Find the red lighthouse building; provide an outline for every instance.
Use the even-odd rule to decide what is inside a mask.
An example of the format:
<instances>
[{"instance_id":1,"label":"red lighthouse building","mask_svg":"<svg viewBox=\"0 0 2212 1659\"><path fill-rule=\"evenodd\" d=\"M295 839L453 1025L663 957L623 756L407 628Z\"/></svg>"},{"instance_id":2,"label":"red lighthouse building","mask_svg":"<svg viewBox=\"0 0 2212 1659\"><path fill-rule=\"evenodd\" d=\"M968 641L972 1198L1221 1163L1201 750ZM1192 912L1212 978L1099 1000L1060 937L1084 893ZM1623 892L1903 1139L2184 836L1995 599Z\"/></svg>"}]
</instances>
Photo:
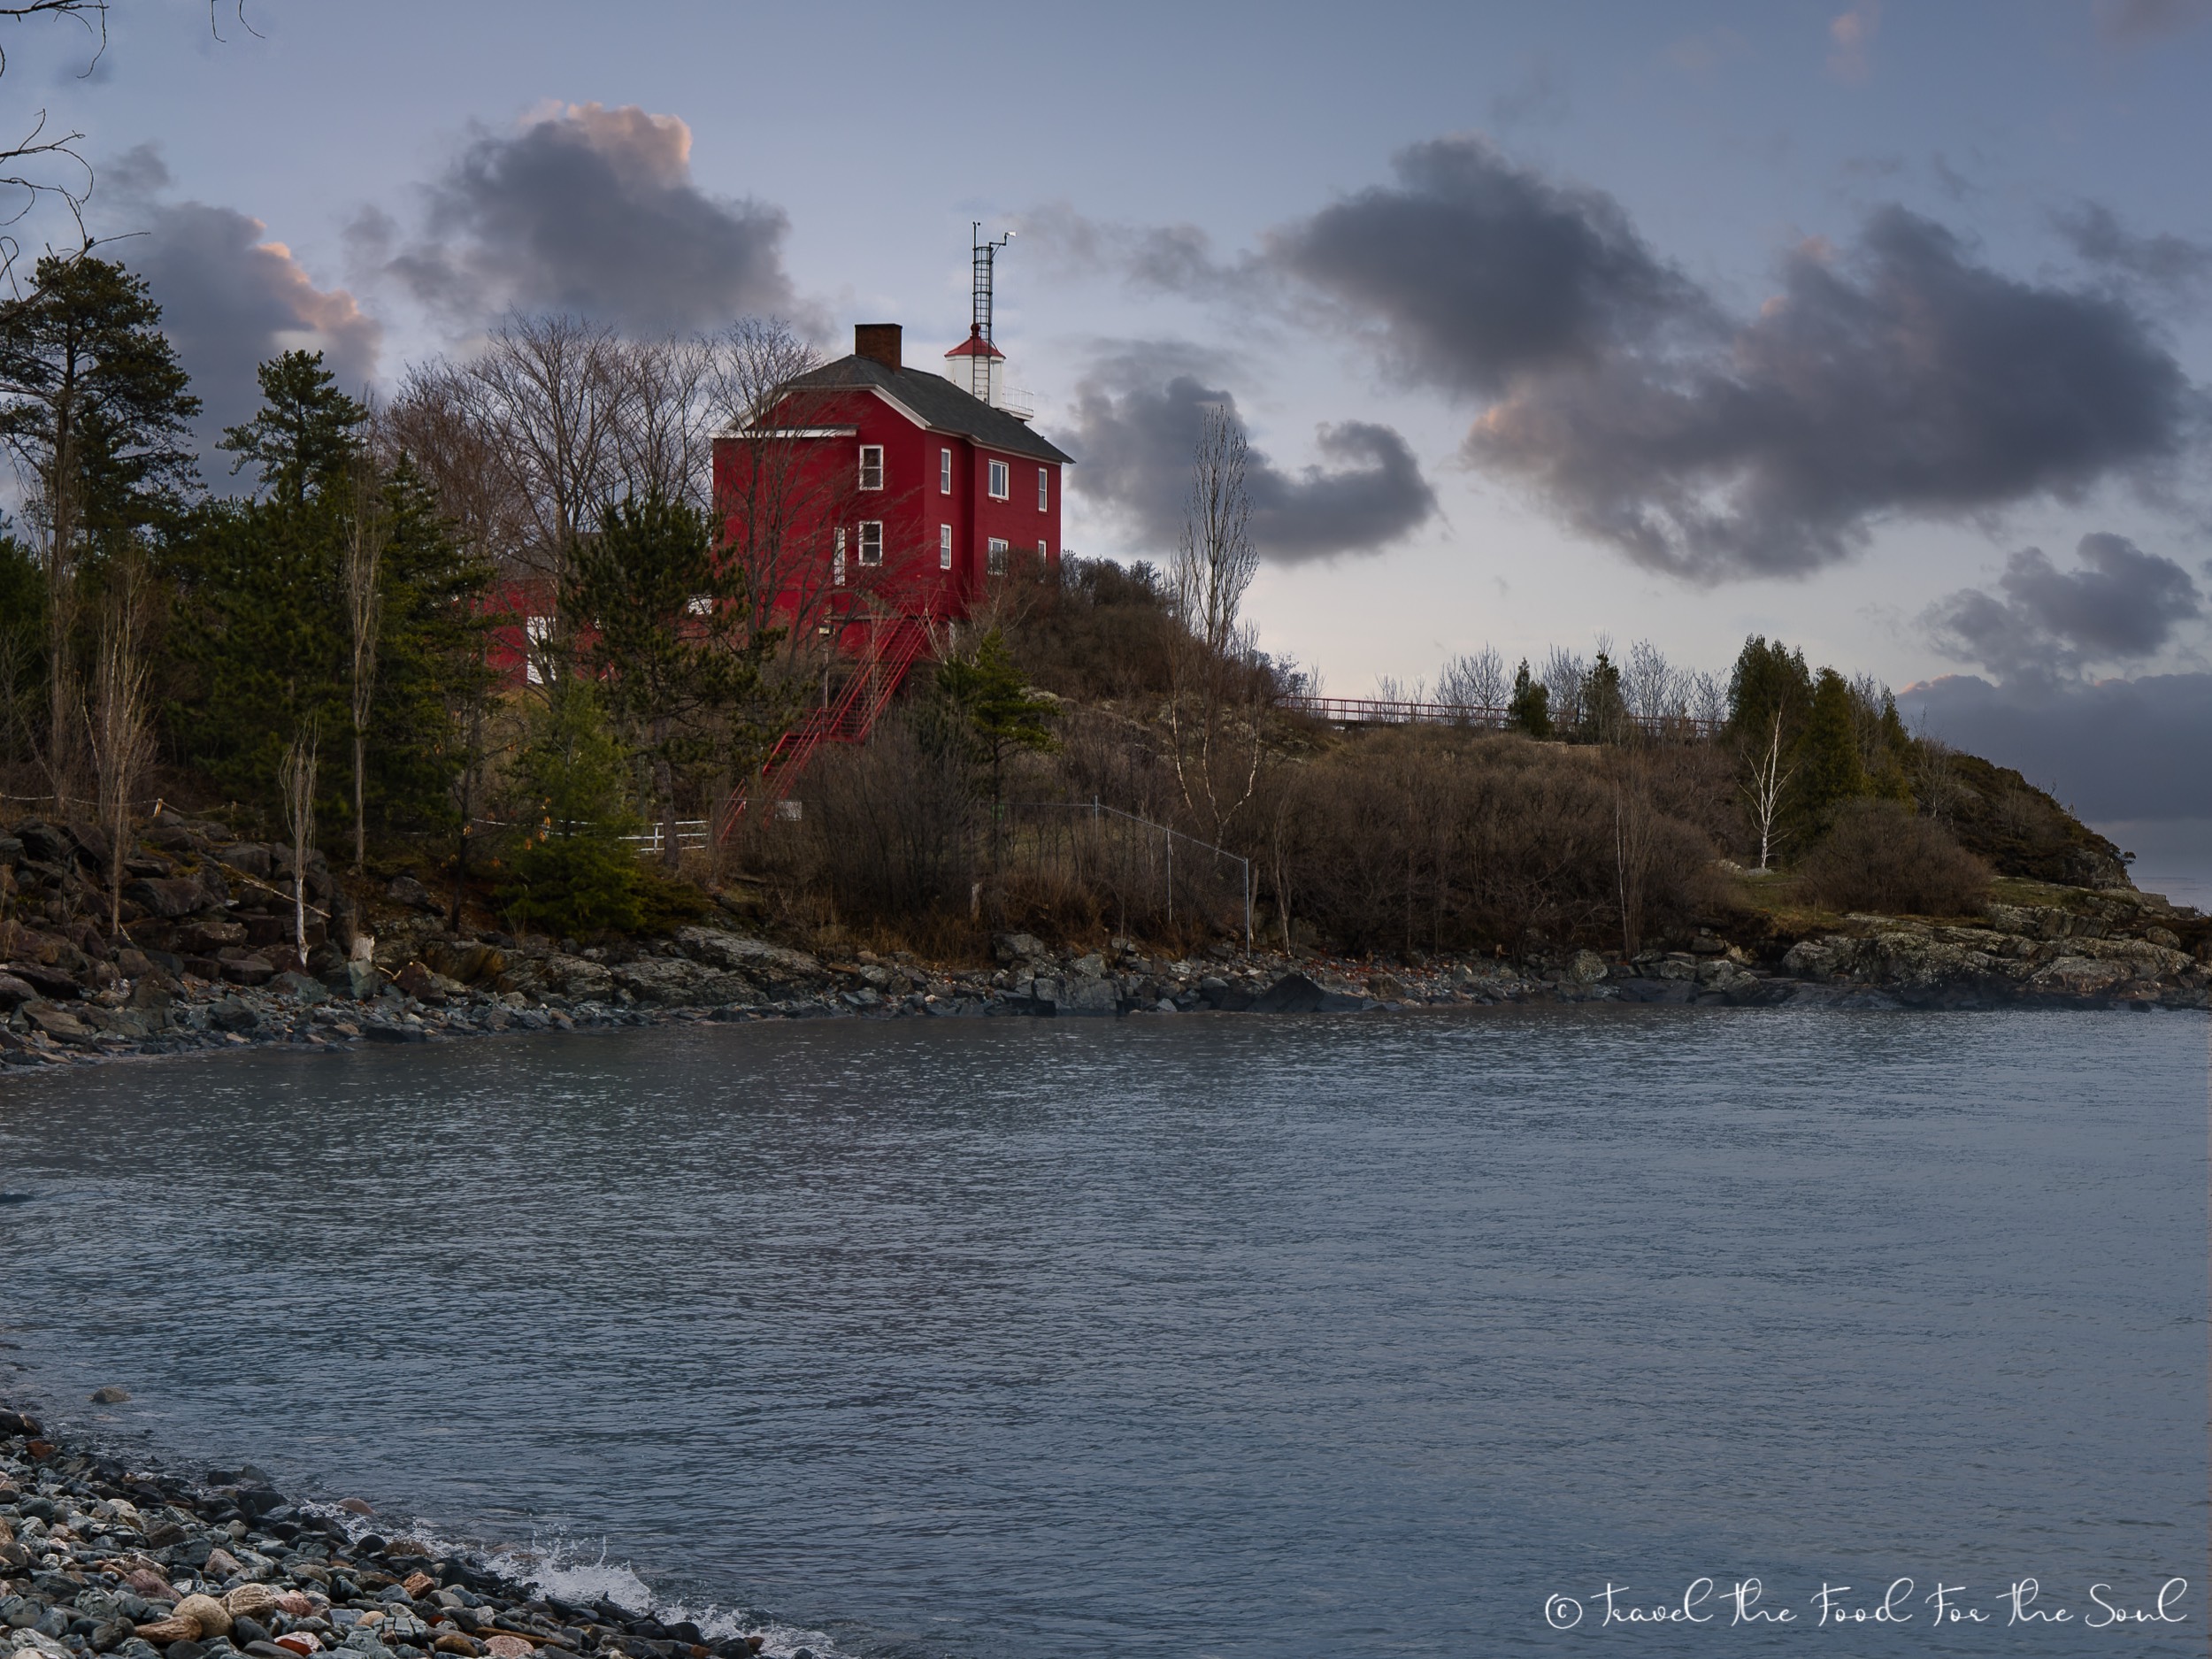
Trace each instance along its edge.
<instances>
[{"instance_id":1,"label":"red lighthouse building","mask_svg":"<svg viewBox=\"0 0 2212 1659\"><path fill-rule=\"evenodd\" d=\"M853 353L790 381L772 408L752 424L716 439L714 453L716 497L732 544L743 544L749 531L740 517L759 493L749 481L763 469L759 449L781 445L810 479L800 518L784 534L806 551L784 581L787 592L779 608L787 613L815 610L818 593L839 616L956 620L971 613L993 582L1019 572L1049 572L1059 561L1063 472L1072 458L1035 432L1003 383L1003 357L978 327L947 356L945 374L904 365L900 324L859 324Z\"/></svg>"},{"instance_id":2,"label":"red lighthouse building","mask_svg":"<svg viewBox=\"0 0 2212 1659\"><path fill-rule=\"evenodd\" d=\"M1000 583L1052 576L1060 563L1064 472L1072 458L1030 428L1027 401L1005 385L1005 358L991 340L991 270L997 244L977 237L973 316L968 338L946 354L942 373L906 365L900 324L856 325L853 353L787 381L750 420L716 438L713 454L715 502L726 547L741 557L776 618L824 638L856 659L842 687L775 744L763 780L772 796L781 797L821 743L864 741L918 658L934 648L939 626L969 618Z\"/></svg>"}]
</instances>

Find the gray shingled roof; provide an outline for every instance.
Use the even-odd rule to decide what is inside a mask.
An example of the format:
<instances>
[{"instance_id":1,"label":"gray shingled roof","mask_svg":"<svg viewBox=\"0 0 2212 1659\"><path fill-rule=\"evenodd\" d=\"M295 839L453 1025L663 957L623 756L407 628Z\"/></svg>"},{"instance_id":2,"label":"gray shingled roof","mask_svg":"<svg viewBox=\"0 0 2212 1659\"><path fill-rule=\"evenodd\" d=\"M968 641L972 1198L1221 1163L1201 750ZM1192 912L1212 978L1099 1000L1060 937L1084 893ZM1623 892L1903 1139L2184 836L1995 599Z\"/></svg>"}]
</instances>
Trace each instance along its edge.
<instances>
[{"instance_id":1,"label":"gray shingled roof","mask_svg":"<svg viewBox=\"0 0 2212 1659\"><path fill-rule=\"evenodd\" d=\"M1074 465L1074 459L1033 431L1026 423L985 403L938 373L910 368L894 370L873 359L852 354L794 380L792 387L823 389L868 386L879 387L920 417L932 429L964 435L989 449L1065 465Z\"/></svg>"}]
</instances>

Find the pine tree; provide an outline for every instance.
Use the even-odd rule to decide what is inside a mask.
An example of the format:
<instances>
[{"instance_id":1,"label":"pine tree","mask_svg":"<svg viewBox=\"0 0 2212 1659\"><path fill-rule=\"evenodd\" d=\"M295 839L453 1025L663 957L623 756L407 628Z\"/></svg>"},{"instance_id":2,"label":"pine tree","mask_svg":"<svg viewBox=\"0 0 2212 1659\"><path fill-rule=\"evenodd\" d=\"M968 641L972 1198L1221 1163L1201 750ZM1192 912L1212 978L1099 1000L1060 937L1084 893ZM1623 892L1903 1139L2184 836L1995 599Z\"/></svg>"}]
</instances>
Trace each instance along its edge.
<instances>
[{"instance_id":1,"label":"pine tree","mask_svg":"<svg viewBox=\"0 0 2212 1659\"><path fill-rule=\"evenodd\" d=\"M1050 727L1060 713L1058 699L1033 691L1009 652L1002 632L995 627L984 635L971 656L950 657L939 666L934 687L954 740L975 764L987 772L993 810L995 863L1003 799L1003 770L1006 760L1018 752L1046 752L1059 746Z\"/></svg>"},{"instance_id":2,"label":"pine tree","mask_svg":"<svg viewBox=\"0 0 2212 1659\"><path fill-rule=\"evenodd\" d=\"M1781 715L1784 744L1793 744L1810 708L1815 686L1801 651L1790 649L1780 641L1748 636L1732 671L1729 690L1729 715L1724 735L1740 744L1763 745L1769 739L1776 715Z\"/></svg>"},{"instance_id":3,"label":"pine tree","mask_svg":"<svg viewBox=\"0 0 2212 1659\"><path fill-rule=\"evenodd\" d=\"M82 571L155 528L173 526L183 514L196 482L196 464L185 444L200 404L159 326L160 312L142 280L118 264L86 255L48 255L36 262L31 292L0 304L0 444L10 451L30 488L27 515L37 529L45 606L46 765L57 795L73 794L79 763L74 741L81 703L76 666Z\"/></svg>"},{"instance_id":4,"label":"pine tree","mask_svg":"<svg viewBox=\"0 0 2212 1659\"><path fill-rule=\"evenodd\" d=\"M1797 777L1793 810L1801 827L1814 833L1825 832L1843 803L1868 793L1868 780L1861 761L1850 686L1835 670L1824 667L1816 680L1807 718L1797 745Z\"/></svg>"},{"instance_id":5,"label":"pine tree","mask_svg":"<svg viewBox=\"0 0 2212 1659\"><path fill-rule=\"evenodd\" d=\"M1507 723L1509 729L1520 731L1533 738L1548 739L1553 733L1548 707L1548 687L1532 680L1527 660L1523 658L1517 668L1508 710Z\"/></svg>"},{"instance_id":6,"label":"pine tree","mask_svg":"<svg viewBox=\"0 0 2212 1659\"><path fill-rule=\"evenodd\" d=\"M519 930L541 926L557 934L579 936L636 928L642 918L637 856L623 837L635 830L637 820L628 809L626 786L631 759L611 733L593 681L568 673L555 681L531 723L529 740L517 758L512 775L530 824L522 845L511 856L495 900Z\"/></svg>"},{"instance_id":7,"label":"pine tree","mask_svg":"<svg viewBox=\"0 0 2212 1659\"><path fill-rule=\"evenodd\" d=\"M280 504L297 505L311 492L326 489L342 478L359 449L358 429L367 419L367 409L336 388L334 377L323 368L323 353L295 349L261 364L257 372L264 405L250 422L227 428L219 447L235 455L232 473L255 464L260 486Z\"/></svg>"},{"instance_id":8,"label":"pine tree","mask_svg":"<svg viewBox=\"0 0 2212 1659\"><path fill-rule=\"evenodd\" d=\"M1607 652L1600 650L1584 684L1578 733L1585 741L1611 745L1624 741L1633 730L1621 688L1620 669L1611 662Z\"/></svg>"},{"instance_id":9,"label":"pine tree","mask_svg":"<svg viewBox=\"0 0 2212 1659\"><path fill-rule=\"evenodd\" d=\"M674 864L679 787L687 773L711 764L748 771L766 735L764 721L741 718L762 701L762 666L781 633L752 631L743 571L735 562L717 557L704 515L657 495L610 505L602 512L598 534L580 544L563 595L564 606L584 636L583 663L603 683L605 703L633 749L650 767L661 817L667 821L665 861Z\"/></svg>"}]
</instances>

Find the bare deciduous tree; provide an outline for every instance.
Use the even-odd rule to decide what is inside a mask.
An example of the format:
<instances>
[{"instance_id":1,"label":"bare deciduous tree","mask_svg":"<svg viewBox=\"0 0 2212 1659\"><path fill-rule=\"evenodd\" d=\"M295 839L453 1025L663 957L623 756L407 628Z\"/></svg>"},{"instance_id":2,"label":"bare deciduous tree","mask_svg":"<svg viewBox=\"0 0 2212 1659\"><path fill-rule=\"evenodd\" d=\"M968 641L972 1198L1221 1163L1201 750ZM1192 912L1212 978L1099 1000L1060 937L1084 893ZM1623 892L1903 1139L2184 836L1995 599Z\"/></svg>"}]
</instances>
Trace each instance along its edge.
<instances>
[{"instance_id":1,"label":"bare deciduous tree","mask_svg":"<svg viewBox=\"0 0 2212 1659\"><path fill-rule=\"evenodd\" d=\"M1754 749L1747 757L1747 776L1742 787L1751 810L1759 841L1759 872L1770 869L1773 833L1786 787L1796 768L1784 765L1783 711L1776 710L1764 744Z\"/></svg>"},{"instance_id":2,"label":"bare deciduous tree","mask_svg":"<svg viewBox=\"0 0 2212 1659\"><path fill-rule=\"evenodd\" d=\"M786 657L794 657L810 644L818 624L840 592L864 586L857 563L841 563L821 540L851 518L858 481L853 470L841 464L824 465L821 443L805 434L819 424L813 411L818 400L792 383L818 365L819 355L778 320L744 319L714 339L714 396L726 434L734 441L713 511L726 557L745 577L750 627L757 636L776 625L787 627Z\"/></svg>"},{"instance_id":3,"label":"bare deciduous tree","mask_svg":"<svg viewBox=\"0 0 2212 1659\"><path fill-rule=\"evenodd\" d=\"M75 147L85 136L78 131L49 134L49 112L42 107L29 117L28 130L0 149L0 227L18 225L43 201L58 202L75 224L79 244L89 246L82 216L94 179L90 166ZM0 5L0 22L19 23L39 18L68 18L83 27L93 51L84 73L89 74L106 48L108 0L12 0ZM0 279L11 276L21 249L12 234L0 234ZM0 42L0 78L5 75L7 62L4 42Z\"/></svg>"},{"instance_id":4,"label":"bare deciduous tree","mask_svg":"<svg viewBox=\"0 0 2212 1659\"><path fill-rule=\"evenodd\" d=\"M1663 653L1653 641L1640 639L1632 642L1622 666L1621 693L1628 711L1647 732L1656 734L1686 716L1686 676L1668 662Z\"/></svg>"},{"instance_id":5,"label":"bare deciduous tree","mask_svg":"<svg viewBox=\"0 0 2212 1659\"><path fill-rule=\"evenodd\" d=\"M318 736L311 726L298 734L288 747L279 774L286 822L292 839L295 902L295 942L297 959L303 967L307 959L305 882L307 853L313 836L318 764Z\"/></svg>"},{"instance_id":6,"label":"bare deciduous tree","mask_svg":"<svg viewBox=\"0 0 2212 1659\"><path fill-rule=\"evenodd\" d=\"M380 577L383 551L389 534L388 516L373 468L364 461L355 465L341 571L349 636L349 676L354 819L353 872L361 873L365 857L365 762L369 724L373 710L382 615Z\"/></svg>"},{"instance_id":7,"label":"bare deciduous tree","mask_svg":"<svg viewBox=\"0 0 2212 1659\"><path fill-rule=\"evenodd\" d=\"M1438 679L1438 701L1468 709L1503 712L1510 693L1511 675L1498 650L1486 643L1479 652L1460 654L1447 660Z\"/></svg>"},{"instance_id":8,"label":"bare deciduous tree","mask_svg":"<svg viewBox=\"0 0 2212 1659\"><path fill-rule=\"evenodd\" d=\"M1646 892L1652 864L1655 816L1647 767L1643 757L1634 750L1617 749L1612 752L1616 872L1624 956L1632 959L1640 950L1647 906Z\"/></svg>"},{"instance_id":9,"label":"bare deciduous tree","mask_svg":"<svg viewBox=\"0 0 2212 1659\"><path fill-rule=\"evenodd\" d=\"M1548 693L1548 714L1555 731L1571 732L1581 726L1584 717L1584 702L1591 664L1578 653L1556 646L1550 649L1538 675Z\"/></svg>"},{"instance_id":10,"label":"bare deciduous tree","mask_svg":"<svg viewBox=\"0 0 2212 1659\"><path fill-rule=\"evenodd\" d=\"M129 833L131 797L154 751L153 723L148 692L150 680L148 586L140 557L134 551L126 553L109 572L100 623L93 703L87 712L87 726L95 773L98 814L110 843L109 932L119 933L121 893Z\"/></svg>"},{"instance_id":11,"label":"bare deciduous tree","mask_svg":"<svg viewBox=\"0 0 2212 1659\"><path fill-rule=\"evenodd\" d=\"M1256 572L1256 552L1248 529L1251 506L1247 474L1248 445L1240 424L1228 409L1217 404L1207 408L1194 453L1192 483L1183 535L1171 574L1171 600L1179 626L1171 645L1168 714L1175 772L1185 806L1217 843L1256 787L1261 756L1259 720L1266 696L1251 661L1252 643L1241 615L1241 603Z\"/></svg>"}]
</instances>

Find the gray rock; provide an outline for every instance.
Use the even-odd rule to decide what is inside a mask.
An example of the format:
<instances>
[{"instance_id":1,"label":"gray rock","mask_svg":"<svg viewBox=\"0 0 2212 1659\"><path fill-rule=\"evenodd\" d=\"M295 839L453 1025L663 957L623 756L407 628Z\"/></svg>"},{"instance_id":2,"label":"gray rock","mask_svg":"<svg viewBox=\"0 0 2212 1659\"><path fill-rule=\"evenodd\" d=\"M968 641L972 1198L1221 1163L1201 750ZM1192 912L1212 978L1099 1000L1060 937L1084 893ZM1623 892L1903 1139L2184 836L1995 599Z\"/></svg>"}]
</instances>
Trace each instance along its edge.
<instances>
[{"instance_id":1,"label":"gray rock","mask_svg":"<svg viewBox=\"0 0 2212 1659\"><path fill-rule=\"evenodd\" d=\"M250 1033L259 1029L263 1021L257 1011L244 999L233 995L213 1003L208 1010L209 1022L217 1029L227 1032Z\"/></svg>"},{"instance_id":2,"label":"gray rock","mask_svg":"<svg viewBox=\"0 0 2212 1659\"><path fill-rule=\"evenodd\" d=\"M1050 952L1041 941L1022 932L1000 935L994 942L995 956L1002 964L1039 961L1049 958Z\"/></svg>"},{"instance_id":3,"label":"gray rock","mask_svg":"<svg viewBox=\"0 0 2212 1659\"><path fill-rule=\"evenodd\" d=\"M403 874L393 879L386 889L387 896L395 902L423 911L436 911L442 907L420 880L411 875Z\"/></svg>"},{"instance_id":4,"label":"gray rock","mask_svg":"<svg viewBox=\"0 0 2212 1659\"><path fill-rule=\"evenodd\" d=\"M1102 977L1074 976L1062 980L1056 1011L1062 1016L1110 1017L1118 1013L1118 991L1113 982Z\"/></svg>"},{"instance_id":5,"label":"gray rock","mask_svg":"<svg viewBox=\"0 0 2212 1659\"><path fill-rule=\"evenodd\" d=\"M194 877L141 878L126 883L122 897L153 916L166 919L182 918L211 907L214 902L203 880Z\"/></svg>"},{"instance_id":6,"label":"gray rock","mask_svg":"<svg viewBox=\"0 0 2212 1659\"><path fill-rule=\"evenodd\" d=\"M611 970L611 983L631 993L639 1002L651 1005L704 1007L753 1001L758 994L753 984L742 976L680 957L676 958L645 958Z\"/></svg>"},{"instance_id":7,"label":"gray rock","mask_svg":"<svg viewBox=\"0 0 2212 1659\"><path fill-rule=\"evenodd\" d=\"M278 975L271 983L270 989L299 1003L310 1005L328 1002L331 996L330 991L319 982L296 972L288 971Z\"/></svg>"},{"instance_id":8,"label":"gray rock","mask_svg":"<svg viewBox=\"0 0 2212 1659\"><path fill-rule=\"evenodd\" d=\"M825 971L818 959L805 952L778 946L763 940L716 928L691 925L679 929L673 937L687 956L733 972L749 975L773 984L808 983L821 979Z\"/></svg>"}]
</instances>

